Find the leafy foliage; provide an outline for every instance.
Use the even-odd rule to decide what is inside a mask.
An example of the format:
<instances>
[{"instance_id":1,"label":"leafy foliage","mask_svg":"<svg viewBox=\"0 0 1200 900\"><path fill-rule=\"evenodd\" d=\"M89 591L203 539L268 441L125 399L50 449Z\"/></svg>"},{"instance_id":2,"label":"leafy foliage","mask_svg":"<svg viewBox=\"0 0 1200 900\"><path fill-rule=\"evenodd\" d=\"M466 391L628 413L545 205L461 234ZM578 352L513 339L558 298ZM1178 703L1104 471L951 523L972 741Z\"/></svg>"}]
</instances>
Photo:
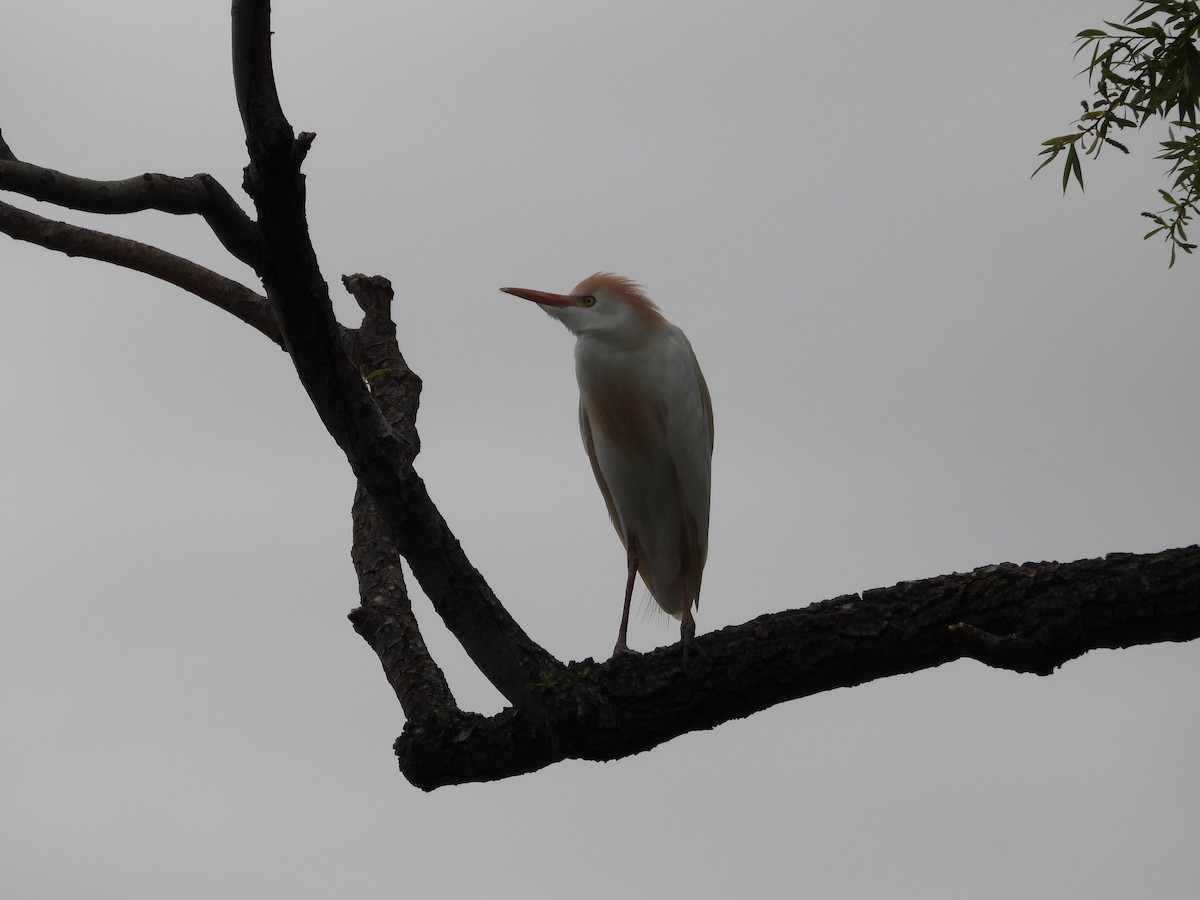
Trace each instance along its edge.
<instances>
[{"instance_id":1,"label":"leafy foliage","mask_svg":"<svg viewBox=\"0 0 1200 900\"><path fill-rule=\"evenodd\" d=\"M1157 158L1171 161L1167 174L1175 177L1170 189L1159 192L1167 206L1159 211L1141 213L1156 225L1144 238L1162 234L1171 247L1170 265L1174 265L1179 249L1189 254L1198 246L1188 241L1186 227L1200 208L1200 128L1197 124L1197 110L1200 105L1200 50L1197 46L1197 33L1200 28L1200 2L1140 2L1123 23L1105 22L1110 30L1086 29L1077 34L1077 55L1091 48L1091 60L1085 70L1095 89L1092 101L1082 101L1083 113L1075 122L1076 131L1045 140L1040 155L1046 157L1034 174L1065 153L1062 182L1064 193L1073 177L1083 190L1081 155L1097 158L1106 145L1128 154L1129 150L1112 135L1128 128L1139 129L1153 118L1170 119L1168 139L1160 142L1162 151Z\"/></svg>"}]
</instances>

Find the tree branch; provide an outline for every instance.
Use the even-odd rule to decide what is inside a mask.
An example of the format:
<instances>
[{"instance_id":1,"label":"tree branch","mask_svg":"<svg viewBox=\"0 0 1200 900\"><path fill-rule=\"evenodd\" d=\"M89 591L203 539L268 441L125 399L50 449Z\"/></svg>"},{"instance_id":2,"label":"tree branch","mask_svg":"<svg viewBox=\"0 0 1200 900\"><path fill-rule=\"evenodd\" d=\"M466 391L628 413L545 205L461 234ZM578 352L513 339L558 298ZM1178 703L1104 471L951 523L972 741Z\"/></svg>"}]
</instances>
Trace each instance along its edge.
<instances>
[{"instance_id":1,"label":"tree branch","mask_svg":"<svg viewBox=\"0 0 1200 900\"><path fill-rule=\"evenodd\" d=\"M186 178L150 173L115 181L101 181L77 177L18 160L0 136L0 188L63 207L100 214L123 214L149 210L156 210L176 215L197 214L202 216L225 248L238 259L252 266L258 243L258 233L254 223L215 178L207 174L199 174Z\"/></svg>"},{"instance_id":2,"label":"tree branch","mask_svg":"<svg viewBox=\"0 0 1200 900\"><path fill-rule=\"evenodd\" d=\"M191 261L144 243L55 220L0 202L0 231L15 239L37 244L70 256L82 256L143 272L187 290L245 322L282 347L282 339L272 311L266 299L243 285Z\"/></svg>"},{"instance_id":3,"label":"tree branch","mask_svg":"<svg viewBox=\"0 0 1200 900\"><path fill-rule=\"evenodd\" d=\"M514 711L457 722L453 733L436 733L423 723L407 728L395 744L402 772L420 789L521 774L566 758L610 760L641 752L680 735L753 714L781 702L927 668L967 656L1001 668L1044 674L1091 649L1118 648L1162 641L1188 641L1200 637L1200 546L1143 555L1120 554L1069 563L1002 564L832 599L803 609L773 614L696 638L702 661L684 677L676 647L636 657L617 657L600 666L589 660L568 666L565 685L547 681L544 690L563 697L545 727L535 727Z\"/></svg>"},{"instance_id":4,"label":"tree branch","mask_svg":"<svg viewBox=\"0 0 1200 900\"><path fill-rule=\"evenodd\" d=\"M353 536L352 559L358 576L361 605L348 616L355 629L376 652L408 720L420 722L457 713L458 707L443 673L431 657L418 626L405 585L399 555L383 529L369 495L361 486L357 489L352 510Z\"/></svg>"},{"instance_id":5,"label":"tree branch","mask_svg":"<svg viewBox=\"0 0 1200 900\"><path fill-rule=\"evenodd\" d=\"M358 275L343 277L343 282L365 313L362 326L344 337L343 343L362 376L370 385L370 396L387 423L389 440L394 442L393 468L383 475L399 473L399 477L376 482L372 498L378 513L381 500L393 516L388 538L407 561L439 616L479 667L514 704L541 718L546 697L537 685L561 672L563 665L534 643L506 612L480 573L472 566L411 465L420 446L416 423L421 381L409 368L398 346L391 310L394 291L386 277ZM521 693L522 703L515 702L492 675L509 679L510 686ZM366 633L362 634L382 658L381 644Z\"/></svg>"},{"instance_id":6,"label":"tree branch","mask_svg":"<svg viewBox=\"0 0 1200 900\"><path fill-rule=\"evenodd\" d=\"M442 671L430 656L412 611L397 550L385 531L367 491L359 484L352 509L353 541L352 557L359 579L360 607L349 615L356 630L376 652L409 721L425 722L436 719L445 724L458 715L458 708ZM409 369L400 352L390 314L393 291L387 278L358 275L342 277L344 285L355 297L365 314L362 325L344 335L347 352L370 387L373 398L401 443L403 455L410 463L420 449L414 426L422 380Z\"/></svg>"},{"instance_id":7,"label":"tree branch","mask_svg":"<svg viewBox=\"0 0 1200 900\"><path fill-rule=\"evenodd\" d=\"M299 377L325 426L343 450L356 476L369 495L396 548L405 556L427 596L482 673L517 707L541 716L544 697L532 687L546 674L559 671L562 665L523 631L507 612L469 561L429 498L411 463L412 446L401 441L382 416L357 369L350 363L307 229L304 182L300 167L314 136L308 133L296 137L281 108L271 67L269 0L236 0L232 3L234 80L250 158L243 185L255 204L264 244L257 267Z\"/></svg>"},{"instance_id":8,"label":"tree branch","mask_svg":"<svg viewBox=\"0 0 1200 900\"><path fill-rule=\"evenodd\" d=\"M420 451L420 443L416 422L422 381L408 366L399 348L395 326L391 316L391 306L394 295L390 281L383 276L356 275L342 277L343 284L364 312L364 318L359 328L348 333L347 349L361 376L368 385L372 397L390 428L400 442L404 460L410 465Z\"/></svg>"}]
</instances>

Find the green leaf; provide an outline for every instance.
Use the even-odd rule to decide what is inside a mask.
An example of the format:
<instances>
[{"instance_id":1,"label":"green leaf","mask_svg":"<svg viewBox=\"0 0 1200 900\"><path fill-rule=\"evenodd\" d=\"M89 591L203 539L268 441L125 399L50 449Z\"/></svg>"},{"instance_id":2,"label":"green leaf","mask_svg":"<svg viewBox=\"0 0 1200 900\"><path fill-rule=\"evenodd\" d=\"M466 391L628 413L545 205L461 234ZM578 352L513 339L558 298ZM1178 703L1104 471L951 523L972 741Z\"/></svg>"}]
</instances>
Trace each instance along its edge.
<instances>
[{"instance_id":1,"label":"green leaf","mask_svg":"<svg viewBox=\"0 0 1200 900\"><path fill-rule=\"evenodd\" d=\"M1074 143L1082 136L1082 132L1077 132L1071 134L1063 135L1051 138L1042 142L1042 146L1060 148L1062 144Z\"/></svg>"},{"instance_id":2,"label":"green leaf","mask_svg":"<svg viewBox=\"0 0 1200 900\"><path fill-rule=\"evenodd\" d=\"M1037 167L1031 175L1031 179L1035 176L1044 168L1054 160L1058 151L1056 151L1050 155L1039 165ZM1048 151L1043 151L1040 155L1050 152Z\"/></svg>"},{"instance_id":3,"label":"green leaf","mask_svg":"<svg viewBox=\"0 0 1200 900\"><path fill-rule=\"evenodd\" d=\"M1158 13L1160 4L1151 3L1149 9L1137 14L1137 9L1126 19L1126 23L1131 25L1144 20L1149 17Z\"/></svg>"},{"instance_id":4,"label":"green leaf","mask_svg":"<svg viewBox=\"0 0 1200 900\"><path fill-rule=\"evenodd\" d=\"M1081 190L1084 190L1084 186L1079 157L1076 146L1072 144L1068 151L1066 163L1064 167L1063 182L1063 192L1065 193L1069 183L1072 173L1080 185Z\"/></svg>"}]
</instances>

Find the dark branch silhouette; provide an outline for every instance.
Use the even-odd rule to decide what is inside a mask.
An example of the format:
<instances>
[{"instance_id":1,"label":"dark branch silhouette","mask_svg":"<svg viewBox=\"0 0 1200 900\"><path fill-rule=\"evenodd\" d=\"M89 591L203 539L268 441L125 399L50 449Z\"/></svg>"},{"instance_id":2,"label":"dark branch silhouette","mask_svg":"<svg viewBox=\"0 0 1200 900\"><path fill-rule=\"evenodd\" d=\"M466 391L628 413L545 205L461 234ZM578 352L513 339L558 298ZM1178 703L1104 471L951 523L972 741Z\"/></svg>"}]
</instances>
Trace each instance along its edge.
<instances>
[{"instance_id":1,"label":"dark branch silhouette","mask_svg":"<svg viewBox=\"0 0 1200 900\"><path fill-rule=\"evenodd\" d=\"M562 665L533 641L514 621L468 559L428 495L407 453L418 445L400 434L415 435L415 421L400 423L399 433L385 420L357 368L350 363L307 229L301 164L314 136L294 134L281 109L270 67L269 3L233 2L233 40L235 88L245 128L250 159L244 186L254 202L263 239L256 265L300 379L328 431L339 444L392 539L443 620L481 671L512 704L535 713L545 704L544 694L535 687L545 675Z\"/></svg>"},{"instance_id":2,"label":"dark branch silhouette","mask_svg":"<svg viewBox=\"0 0 1200 900\"><path fill-rule=\"evenodd\" d=\"M211 175L199 174L185 178L149 173L116 181L100 181L82 178L19 161L0 137L0 158L6 162L0 174L0 189L6 190L75 210L104 214L124 214L149 210L156 210L176 215L197 214L202 216L226 249L239 260L247 263L253 258L258 239L257 227L222 186Z\"/></svg>"},{"instance_id":3,"label":"dark branch silhouette","mask_svg":"<svg viewBox=\"0 0 1200 900\"><path fill-rule=\"evenodd\" d=\"M607 661L564 664L534 642L508 613L462 550L413 467L421 446L415 424L422 382L404 361L395 327L391 284L381 276L349 275L342 280L365 314L358 329L339 325L308 233L302 164L316 136L295 132L281 109L272 65L268 0L236 0L232 5L234 83L249 156L243 186L255 209L251 218L212 177L148 174L116 181L93 181L19 161L0 137L0 189L77 210L113 214L150 210L202 216L229 253L255 270L262 294L165 250L0 204L0 230L12 238L142 271L190 291L252 326L286 349L318 414L359 480L352 510L353 562L359 579L359 606L349 615L354 627L377 655L408 721L395 746L404 776L423 789L527 773L566 758L609 760L641 752L687 732L708 729L791 699L969 658L1000 668L1045 675L1088 650L1200 638L1200 547L1063 563L1005 564L873 590L767 616L695 638L696 658L683 673L678 647ZM422 636L400 564L403 557L444 623L511 706L493 717L461 710Z\"/></svg>"},{"instance_id":4,"label":"dark branch silhouette","mask_svg":"<svg viewBox=\"0 0 1200 900\"><path fill-rule=\"evenodd\" d=\"M0 232L14 238L43 246L70 256L83 256L142 272L165 281L192 293L241 320L282 346L282 340L275 318L265 298L241 284L191 261L142 242L46 218L0 201Z\"/></svg>"},{"instance_id":5,"label":"dark branch silhouette","mask_svg":"<svg viewBox=\"0 0 1200 900\"><path fill-rule=\"evenodd\" d=\"M1162 641L1185 641L1200 638L1200 546L1143 555L1121 554L1070 563L1001 564L831 599L802 609L773 614L695 638L704 663L682 678L677 648L663 648L640 657L617 657L602 666L588 661L568 666L573 706L558 706L548 728L536 728L511 708L493 717L430 723L410 720L396 746L402 769L412 783L427 790L446 784L520 774L566 758L612 760L648 749L687 732L710 728L790 700L971 657L997 668L1048 675L1056 667L1092 649L1115 649ZM547 691L559 696L559 684L547 684Z\"/></svg>"}]
</instances>

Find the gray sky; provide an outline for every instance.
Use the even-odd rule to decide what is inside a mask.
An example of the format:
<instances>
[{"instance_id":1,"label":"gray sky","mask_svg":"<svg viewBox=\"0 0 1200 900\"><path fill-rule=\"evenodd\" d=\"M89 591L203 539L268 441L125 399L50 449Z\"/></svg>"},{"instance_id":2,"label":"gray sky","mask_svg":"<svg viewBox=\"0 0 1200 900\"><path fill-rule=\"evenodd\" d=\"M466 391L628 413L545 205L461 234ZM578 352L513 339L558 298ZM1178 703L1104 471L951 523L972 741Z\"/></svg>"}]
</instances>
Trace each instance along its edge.
<instances>
[{"instance_id":1,"label":"gray sky","mask_svg":"<svg viewBox=\"0 0 1200 900\"><path fill-rule=\"evenodd\" d=\"M712 390L717 424L712 532L700 631L849 592L1001 561L1060 560L1189 545L1200 534L1197 259L1167 269L1165 247L1140 241L1161 180L1150 134L1086 169L1089 193L1061 198L1055 171L1030 180L1040 140L1065 131L1086 91L1070 42L1076 31L1125 14L1133 3L694 3L277 2L274 16L277 80L294 127L319 133L307 165L311 224L327 280L359 270L393 279L404 352L425 383L418 468L472 558L522 625L561 658L605 657L615 638L625 568L577 437L570 335L499 285L562 291L600 268L635 277L692 339ZM1200 881L1200 651L1195 643L1092 653L1045 680L964 663L792 703L614 764L565 763L524 778L422 794L399 777L391 749L402 715L374 657L344 619L356 601L349 551L350 471L307 403L286 357L242 324L153 279L3 240L4 326L0 331L2 619L0 623L0 894L26 898L388 897L727 897L749 885L761 897L1181 897ZM228 7L221 2L26 3L0 38L0 126L19 157L93 178L208 171L236 191L244 158L228 63ZM146 214L99 223L249 279L196 221ZM487 713L502 705L418 601L418 613L462 703ZM670 623L635 616L630 644L647 649L676 637Z\"/></svg>"}]
</instances>

